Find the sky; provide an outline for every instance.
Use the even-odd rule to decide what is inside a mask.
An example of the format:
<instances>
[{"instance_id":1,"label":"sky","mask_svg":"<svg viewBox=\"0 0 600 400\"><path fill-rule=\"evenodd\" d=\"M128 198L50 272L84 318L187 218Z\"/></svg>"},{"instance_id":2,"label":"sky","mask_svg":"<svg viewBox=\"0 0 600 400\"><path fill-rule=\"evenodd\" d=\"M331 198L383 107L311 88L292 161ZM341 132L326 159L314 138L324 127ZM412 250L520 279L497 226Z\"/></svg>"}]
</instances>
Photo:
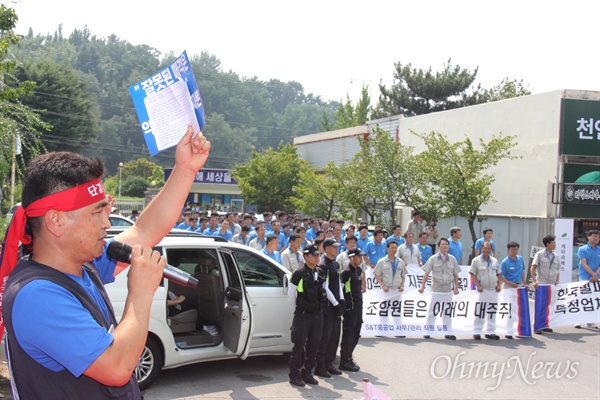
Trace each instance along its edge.
<instances>
[{"instance_id":1,"label":"sky","mask_svg":"<svg viewBox=\"0 0 600 400\"><path fill-rule=\"evenodd\" d=\"M19 18L15 33L26 34L31 26L35 34L53 33L62 23L64 36L87 25L92 34L102 38L113 34L134 44L146 44L164 53L187 51L190 56L205 50L217 57L225 71L231 70L243 77L257 77L262 80L300 81L307 93L313 93L327 100L358 99L362 85L369 85L372 98L378 98L378 83L392 84L395 63L410 64L416 68L442 70L450 58L453 64L471 70L479 67L476 82L486 89L497 85L505 78L521 80L534 93L565 89L600 90L600 0L502 0L444 0L344 0L283 0L273 1L195 0L145 1L123 0L17 0L2 2L16 10ZM202 93L202 78L198 76L198 85Z\"/></svg>"}]
</instances>

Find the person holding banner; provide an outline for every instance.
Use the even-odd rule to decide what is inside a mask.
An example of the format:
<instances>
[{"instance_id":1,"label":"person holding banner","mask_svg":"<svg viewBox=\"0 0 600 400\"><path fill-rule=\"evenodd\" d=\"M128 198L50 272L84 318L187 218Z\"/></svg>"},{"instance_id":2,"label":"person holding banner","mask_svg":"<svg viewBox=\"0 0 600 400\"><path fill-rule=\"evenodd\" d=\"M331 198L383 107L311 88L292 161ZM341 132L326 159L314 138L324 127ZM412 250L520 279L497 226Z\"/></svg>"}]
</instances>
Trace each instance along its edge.
<instances>
[{"instance_id":1,"label":"person holding banner","mask_svg":"<svg viewBox=\"0 0 600 400\"><path fill-rule=\"evenodd\" d=\"M588 244L580 247L578 251L580 281L599 282L600 266L600 248L599 244L600 240L600 230L589 230L587 234ZM597 324L590 323L586 324L588 328L598 328ZM577 324L575 328L581 328L581 324Z\"/></svg>"},{"instance_id":2,"label":"person holding banner","mask_svg":"<svg viewBox=\"0 0 600 400\"><path fill-rule=\"evenodd\" d=\"M545 249L537 252L532 263L531 269L532 285L536 289L535 296L535 316L536 320L535 325L539 327L534 333L541 334L544 332L554 332L549 328L547 319L540 320L537 315L543 315L542 310L547 307L548 301L542 299L545 295L546 291L541 289L540 285L557 285L559 282L561 266L558 257L554 252L556 247L555 236L551 235L547 235L542 239Z\"/></svg>"},{"instance_id":3,"label":"person holding banner","mask_svg":"<svg viewBox=\"0 0 600 400\"><path fill-rule=\"evenodd\" d=\"M449 253L450 243L447 238L441 238L438 242L438 253L432 256L423 267L424 273L421 286L418 290L420 294L424 292L428 277L432 273L432 282L431 291L433 292L430 307L427 318L427 325L432 327L436 317L433 313L434 303L447 302L452 302L452 292L456 295L459 293L458 282L458 276L461 270L459 265L455 257ZM451 318L444 313L443 320L446 330L451 330ZM456 340L456 335L444 335L447 340ZM424 335L424 338L429 339L431 335Z\"/></svg>"},{"instance_id":4,"label":"person holding banner","mask_svg":"<svg viewBox=\"0 0 600 400\"><path fill-rule=\"evenodd\" d=\"M484 241L481 247L481 255L476 257L472 260L471 267L469 272L478 292L491 291L499 292L501 289L501 281L499 278L501 274L497 259L491 256L492 251L492 244L488 241ZM495 320L496 312L489 318L487 318L487 312L482 313L487 325L487 331L493 332L484 336L488 339L499 340L499 336L495 334ZM474 326L476 330L483 329L484 322L481 317L476 317ZM481 340L481 334L474 334L473 337L476 340Z\"/></svg>"}]
</instances>

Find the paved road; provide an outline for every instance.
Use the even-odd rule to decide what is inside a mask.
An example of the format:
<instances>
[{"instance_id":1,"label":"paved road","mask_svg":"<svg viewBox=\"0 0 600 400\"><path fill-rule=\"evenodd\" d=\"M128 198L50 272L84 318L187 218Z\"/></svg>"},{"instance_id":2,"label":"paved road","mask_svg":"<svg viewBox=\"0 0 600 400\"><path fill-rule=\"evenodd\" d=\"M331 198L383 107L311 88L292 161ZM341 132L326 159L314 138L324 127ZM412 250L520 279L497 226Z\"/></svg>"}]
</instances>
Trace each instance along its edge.
<instances>
[{"instance_id":1,"label":"paved road","mask_svg":"<svg viewBox=\"0 0 600 400\"><path fill-rule=\"evenodd\" d=\"M565 327L555 329L555 333L526 339L491 341L476 341L469 337L460 337L454 342L438 338L427 340L419 338L362 338L355 352L355 360L362 367L359 373L345 373L341 376L328 379L319 378L319 387L293 388L287 381L288 366L286 357L256 357L244 361L234 360L204 363L163 371L157 382L143 393L146 400L167 399L362 399L362 379L367 378L392 399L505 399L526 399L535 398L558 399L600 399L600 334L598 330L579 329Z\"/></svg>"}]
</instances>

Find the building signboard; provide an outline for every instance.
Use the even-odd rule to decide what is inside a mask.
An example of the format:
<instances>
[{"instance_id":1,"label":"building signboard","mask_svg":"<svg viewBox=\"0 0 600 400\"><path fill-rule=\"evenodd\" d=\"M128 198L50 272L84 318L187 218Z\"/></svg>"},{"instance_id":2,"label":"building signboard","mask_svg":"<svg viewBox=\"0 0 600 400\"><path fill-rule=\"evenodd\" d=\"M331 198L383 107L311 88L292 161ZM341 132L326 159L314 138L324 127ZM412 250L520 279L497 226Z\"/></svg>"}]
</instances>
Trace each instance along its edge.
<instances>
[{"instance_id":1,"label":"building signboard","mask_svg":"<svg viewBox=\"0 0 600 400\"><path fill-rule=\"evenodd\" d=\"M588 156L598 157L600 154L600 101L590 100L562 99L562 107L559 151L561 155Z\"/></svg>"}]
</instances>

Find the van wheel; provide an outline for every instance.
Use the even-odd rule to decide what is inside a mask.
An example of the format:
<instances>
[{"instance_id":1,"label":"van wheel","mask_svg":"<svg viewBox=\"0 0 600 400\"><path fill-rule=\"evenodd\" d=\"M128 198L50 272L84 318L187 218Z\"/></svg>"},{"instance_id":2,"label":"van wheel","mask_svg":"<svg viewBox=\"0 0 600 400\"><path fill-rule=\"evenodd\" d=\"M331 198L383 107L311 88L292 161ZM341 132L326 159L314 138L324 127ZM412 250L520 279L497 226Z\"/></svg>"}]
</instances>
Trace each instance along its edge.
<instances>
[{"instance_id":1,"label":"van wheel","mask_svg":"<svg viewBox=\"0 0 600 400\"><path fill-rule=\"evenodd\" d=\"M135 370L135 374L140 390L143 390L149 387L156 379L162 367L163 361L163 356L159 346L154 339L148 337L146 343Z\"/></svg>"}]
</instances>

